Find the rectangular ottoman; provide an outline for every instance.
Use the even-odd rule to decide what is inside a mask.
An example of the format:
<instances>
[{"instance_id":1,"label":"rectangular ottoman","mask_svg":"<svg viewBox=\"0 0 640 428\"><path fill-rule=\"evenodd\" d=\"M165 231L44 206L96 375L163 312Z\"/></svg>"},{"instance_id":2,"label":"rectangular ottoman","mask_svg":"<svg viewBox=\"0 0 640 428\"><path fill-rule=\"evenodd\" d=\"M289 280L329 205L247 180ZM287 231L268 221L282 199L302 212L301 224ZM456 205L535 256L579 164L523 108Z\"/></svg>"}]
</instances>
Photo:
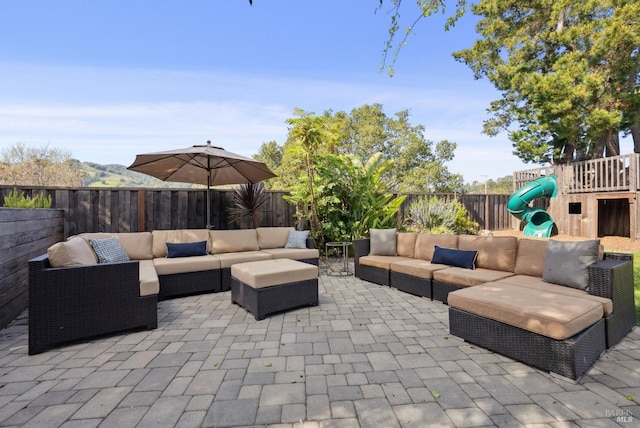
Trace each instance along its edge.
<instances>
[{"instance_id":1,"label":"rectangular ottoman","mask_svg":"<svg viewBox=\"0 0 640 428\"><path fill-rule=\"evenodd\" d=\"M256 320L262 320L267 315L306 305L313 306L318 306L318 267L310 264L288 259L276 259L233 264L231 268L231 296L232 302L238 304L254 315Z\"/></svg>"}]
</instances>

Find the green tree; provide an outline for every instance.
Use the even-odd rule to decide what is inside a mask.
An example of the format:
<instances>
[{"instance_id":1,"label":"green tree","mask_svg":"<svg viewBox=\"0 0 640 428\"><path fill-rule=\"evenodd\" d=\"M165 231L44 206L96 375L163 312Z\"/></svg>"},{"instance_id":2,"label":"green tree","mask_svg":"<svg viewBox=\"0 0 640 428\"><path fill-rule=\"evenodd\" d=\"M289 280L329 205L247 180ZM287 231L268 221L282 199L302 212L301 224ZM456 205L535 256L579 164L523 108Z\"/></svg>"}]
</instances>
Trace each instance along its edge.
<instances>
[{"instance_id":1,"label":"green tree","mask_svg":"<svg viewBox=\"0 0 640 428\"><path fill-rule=\"evenodd\" d=\"M563 163L620 154L618 132L627 131L636 123L640 99L637 81L640 70L640 2L611 0L585 2L540 0L523 3L506 0L498 1L483 1L472 7L473 13L483 17L477 28L482 37L469 49L454 53L455 57L470 66L476 78L487 77L503 95L501 99L491 103L490 111L494 117L485 123L485 132L491 135L507 130L519 157L525 161Z\"/></svg>"},{"instance_id":2,"label":"green tree","mask_svg":"<svg viewBox=\"0 0 640 428\"><path fill-rule=\"evenodd\" d=\"M283 151L283 147L279 146L277 142L272 140L268 142L261 145L258 153L253 156L253 158L264 163L271 170L275 172L278 167L282 163ZM264 183L267 189L273 189L274 180L268 180Z\"/></svg>"},{"instance_id":3,"label":"green tree","mask_svg":"<svg viewBox=\"0 0 640 428\"><path fill-rule=\"evenodd\" d=\"M18 143L0 152L0 184L20 186L57 186L74 187L83 185L85 175L78 161L72 158L69 152L60 149L45 147L31 147L21 143Z\"/></svg>"},{"instance_id":4,"label":"green tree","mask_svg":"<svg viewBox=\"0 0 640 428\"><path fill-rule=\"evenodd\" d=\"M318 127L322 143L315 148L316 155L323 156L327 154L348 154L356 156L361 162L366 162L373 154L381 152L384 160L393 160L395 166L387 170L382 180L395 192L450 192L462 186L462 177L457 174L450 174L445 163L453 158L456 144L446 140L441 141L435 144L424 137L424 125L411 125L409 110L403 110L390 117L385 114L381 104L372 104L353 109L350 113L326 111L323 115L315 117ZM272 189L285 189L296 184L305 160L299 144L299 140L293 137L290 129L289 137L282 147L281 164L273 169L279 177L269 181ZM275 148L263 146L260 153L274 152ZM261 154L262 158L267 158L267 154Z\"/></svg>"}]
</instances>

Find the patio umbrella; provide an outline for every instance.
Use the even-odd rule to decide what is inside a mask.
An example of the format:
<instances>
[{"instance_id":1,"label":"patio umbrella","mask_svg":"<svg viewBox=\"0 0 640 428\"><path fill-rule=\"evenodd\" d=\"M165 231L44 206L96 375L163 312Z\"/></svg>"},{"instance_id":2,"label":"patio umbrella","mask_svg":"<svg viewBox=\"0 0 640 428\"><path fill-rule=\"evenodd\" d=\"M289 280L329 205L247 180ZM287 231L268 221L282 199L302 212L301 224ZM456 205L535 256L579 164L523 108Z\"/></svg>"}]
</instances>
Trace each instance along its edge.
<instances>
[{"instance_id":1,"label":"patio umbrella","mask_svg":"<svg viewBox=\"0 0 640 428\"><path fill-rule=\"evenodd\" d=\"M210 186L217 185L255 183L276 176L264 163L229 152L219 147L213 146L208 140L206 145L196 145L182 149L137 155L133 164L128 169L150 175L165 181L172 181L207 185L207 199L206 203L207 221L207 228L210 228Z\"/></svg>"}]
</instances>

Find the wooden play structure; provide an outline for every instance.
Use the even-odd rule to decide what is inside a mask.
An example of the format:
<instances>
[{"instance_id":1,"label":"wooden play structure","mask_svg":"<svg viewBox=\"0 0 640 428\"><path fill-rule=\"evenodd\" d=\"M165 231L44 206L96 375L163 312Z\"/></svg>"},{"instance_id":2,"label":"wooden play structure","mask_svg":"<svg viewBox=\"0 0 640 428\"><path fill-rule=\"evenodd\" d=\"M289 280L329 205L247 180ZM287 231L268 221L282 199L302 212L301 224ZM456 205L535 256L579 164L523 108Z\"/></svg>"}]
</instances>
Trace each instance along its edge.
<instances>
[{"instance_id":1,"label":"wooden play structure","mask_svg":"<svg viewBox=\"0 0 640 428\"><path fill-rule=\"evenodd\" d=\"M640 239L640 212L636 200L640 194L640 154L630 154L520 171L513 172L514 192L541 177L556 176L557 194L553 197L542 197L532 201L532 207L547 211L555 223L554 233L589 238L608 236L628 237L635 240ZM521 230L524 226L518 218L512 217L512 227Z\"/></svg>"}]
</instances>

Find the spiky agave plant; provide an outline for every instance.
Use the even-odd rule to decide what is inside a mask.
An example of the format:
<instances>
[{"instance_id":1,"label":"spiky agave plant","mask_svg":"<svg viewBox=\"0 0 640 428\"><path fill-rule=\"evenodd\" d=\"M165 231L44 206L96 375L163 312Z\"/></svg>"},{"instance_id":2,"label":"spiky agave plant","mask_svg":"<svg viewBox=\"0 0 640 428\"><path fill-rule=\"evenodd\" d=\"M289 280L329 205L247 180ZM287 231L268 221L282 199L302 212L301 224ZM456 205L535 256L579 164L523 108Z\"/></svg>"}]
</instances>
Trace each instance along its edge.
<instances>
[{"instance_id":1,"label":"spiky agave plant","mask_svg":"<svg viewBox=\"0 0 640 428\"><path fill-rule=\"evenodd\" d=\"M235 223L239 223L243 218L248 217L252 219L253 228L259 227L259 208L267 202L267 196L263 182L258 183L247 183L242 185L236 189L232 197L232 206L227 208L228 217L230 222Z\"/></svg>"}]
</instances>

